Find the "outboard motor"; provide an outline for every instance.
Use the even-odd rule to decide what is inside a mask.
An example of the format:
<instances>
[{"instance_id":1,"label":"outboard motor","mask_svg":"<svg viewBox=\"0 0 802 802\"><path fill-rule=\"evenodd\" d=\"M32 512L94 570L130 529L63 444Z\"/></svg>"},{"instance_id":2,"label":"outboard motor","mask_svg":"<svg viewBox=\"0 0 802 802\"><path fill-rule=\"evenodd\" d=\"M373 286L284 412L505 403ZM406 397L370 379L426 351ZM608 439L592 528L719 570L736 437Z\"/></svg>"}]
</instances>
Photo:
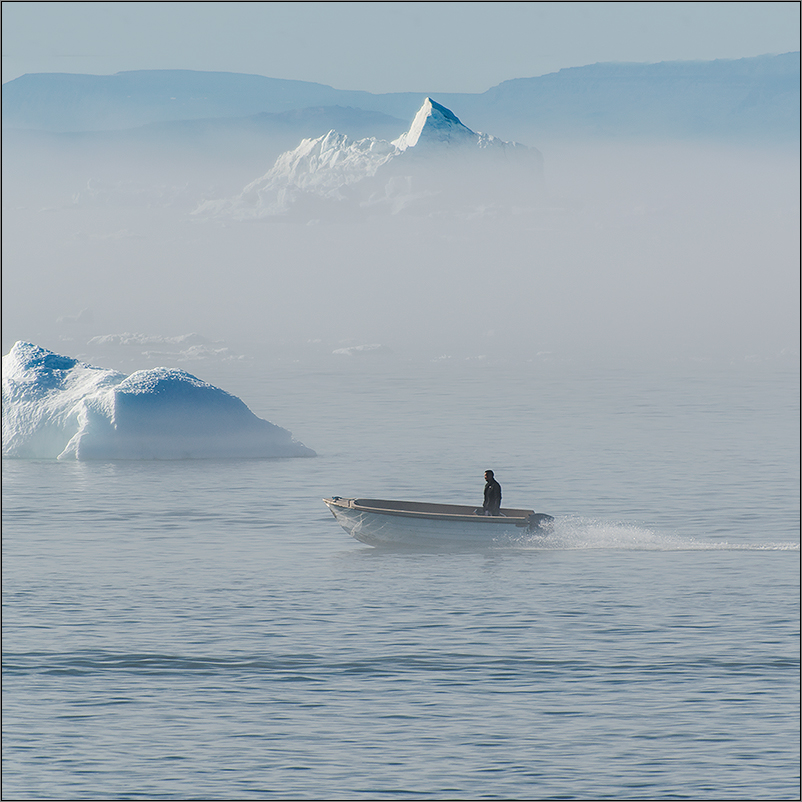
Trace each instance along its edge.
<instances>
[{"instance_id":1,"label":"outboard motor","mask_svg":"<svg viewBox=\"0 0 802 802\"><path fill-rule=\"evenodd\" d=\"M548 529L551 528L551 525L554 520L554 517L546 514L534 512L528 517L528 532L542 534Z\"/></svg>"}]
</instances>

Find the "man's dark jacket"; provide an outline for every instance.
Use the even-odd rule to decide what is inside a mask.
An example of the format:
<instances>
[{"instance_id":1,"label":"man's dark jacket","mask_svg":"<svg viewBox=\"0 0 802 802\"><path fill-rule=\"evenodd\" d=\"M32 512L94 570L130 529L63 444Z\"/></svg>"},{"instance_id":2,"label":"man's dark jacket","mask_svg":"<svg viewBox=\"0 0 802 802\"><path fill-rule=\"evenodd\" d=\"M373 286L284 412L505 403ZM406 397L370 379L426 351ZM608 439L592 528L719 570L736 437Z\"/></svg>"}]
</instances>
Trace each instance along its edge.
<instances>
[{"instance_id":1,"label":"man's dark jacket","mask_svg":"<svg viewBox=\"0 0 802 802\"><path fill-rule=\"evenodd\" d=\"M484 493L484 500L483 509L493 515L498 515L500 510L502 494L500 485L493 477L486 482Z\"/></svg>"}]
</instances>

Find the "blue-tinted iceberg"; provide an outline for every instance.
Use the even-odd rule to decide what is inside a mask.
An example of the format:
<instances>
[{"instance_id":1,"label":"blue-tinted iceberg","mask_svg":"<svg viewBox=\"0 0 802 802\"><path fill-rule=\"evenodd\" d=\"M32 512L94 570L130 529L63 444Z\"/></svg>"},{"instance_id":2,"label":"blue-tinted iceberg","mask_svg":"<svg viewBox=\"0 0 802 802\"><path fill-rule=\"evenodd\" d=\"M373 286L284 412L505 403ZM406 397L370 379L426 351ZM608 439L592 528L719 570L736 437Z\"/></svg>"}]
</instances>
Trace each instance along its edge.
<instances>
[{"instance_id":1,"label":"blue-tinted iceberg","mask_svg":"<svg viewBox=\"0 0 802 802\"><path fill-rule=\"evenodd\" d=\"M235 198L204 201L193 214L232 216L241 220L284 215L294 209L298 214L317 216L336 209L388 210L393 213L416 208L449 209L477 205L483 208L492 202L529 203L536 201L543 179L543 157L537 149L469 129L448 109L427 97L416 115L409 130L391 142L370 137L355 141L333 130L315 139L304 139L295 149L281 154L269 172L247 185Z\"/></svg>"},{"instance_id":2,"label":"blue-tinted iceberg","mask_svg":"<svg viewBox=\"0 0 802 802\"><path fill-rule=\"evenodd\" d=\"M290 432L254 415L240 399L181 370L164 368L137 371L129 376L116 371L91 366L29 343L17 342L3 359L3 456L24 458L93 459L154 459L295 457L315 455L313 451L294 439Z\"/></svg>"}]
</instances>

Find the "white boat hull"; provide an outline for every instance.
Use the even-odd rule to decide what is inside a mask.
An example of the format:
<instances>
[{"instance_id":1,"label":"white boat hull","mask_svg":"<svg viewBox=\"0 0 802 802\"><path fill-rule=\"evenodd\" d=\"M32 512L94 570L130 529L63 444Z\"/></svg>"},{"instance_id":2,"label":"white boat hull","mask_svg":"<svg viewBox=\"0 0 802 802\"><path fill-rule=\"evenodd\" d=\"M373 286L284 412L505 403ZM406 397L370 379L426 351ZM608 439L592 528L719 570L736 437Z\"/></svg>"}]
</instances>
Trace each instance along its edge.
<instances>
[{"instance_id":1,"label":"white boat hull","mask_svg":"<svg viewBox=\"0 0 802 802\"><path fill-rule=\"evenodd\" d=\"M527 510L503 510L500 516L484 516L475 514L474 508L455 505L444 505L364 499L346 499L335 497L324 500L337 521L350 535L361 542L374 546L431 545L437 546L486 545L514 541L535 533L543 534L552 517Z\"/></svg>"}]
</instances>

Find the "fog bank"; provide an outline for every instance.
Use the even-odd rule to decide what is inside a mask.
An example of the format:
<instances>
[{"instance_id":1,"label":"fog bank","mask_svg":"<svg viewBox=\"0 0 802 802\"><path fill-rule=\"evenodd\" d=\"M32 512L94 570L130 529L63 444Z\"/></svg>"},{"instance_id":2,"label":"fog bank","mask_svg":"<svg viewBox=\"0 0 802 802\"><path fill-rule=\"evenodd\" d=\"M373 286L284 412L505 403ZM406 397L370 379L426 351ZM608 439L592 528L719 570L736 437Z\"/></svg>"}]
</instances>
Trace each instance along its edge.
<instances>
[{"instance_id":1,"label":"fog bank","mask_svg":"<svg viewBox=\"0 0 802 802\"><path fill-rule=\"evenodd\" d=\"M195 332L218 358L266 354L282 358L320 357L367 344L402 358L628 359L771 358L797 351L799 336L799 164L796 150L668 143L592 143L528 142L544 155L545 192L538 202L523 206L513 198L467 208L439 207L436 196L425 207L398 214L340 215L333 211L267 220L198 219L190 213L204 200L230 196L267 171L277 156L269 147L187 152L165 141L93 148L81 136L12 136L3 151L3 352L20 339L77 356L90 353L92 338L137 334L164 340Z\"/></svg>"}]
</instances>

